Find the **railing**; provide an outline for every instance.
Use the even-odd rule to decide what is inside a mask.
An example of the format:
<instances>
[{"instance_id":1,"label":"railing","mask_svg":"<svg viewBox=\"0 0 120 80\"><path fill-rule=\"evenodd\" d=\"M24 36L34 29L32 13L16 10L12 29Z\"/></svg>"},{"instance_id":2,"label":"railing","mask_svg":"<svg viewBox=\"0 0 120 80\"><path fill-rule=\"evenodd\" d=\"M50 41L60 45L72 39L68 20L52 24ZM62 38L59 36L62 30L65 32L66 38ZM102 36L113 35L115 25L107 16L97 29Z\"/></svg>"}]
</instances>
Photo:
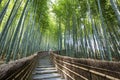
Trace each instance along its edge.
<instances>
[{"instance_id":1,"label":"railing","mask_svg":"<svg viewBox=\"0 0 120 80\"><path fill-rule=\"evenodd\" d=\"M31 80L31 76L32 72L36 65L38 61L37 62L38 58L39 56L39 58L47 55L47 52L42 53L44 52L39 52L29 57L23 58L16 61L11 62L7 64L4 64L0 65L0 80Z\"/></svg>"},{"instance_id":2,"label":"railing","mask_svg":"<svg viewBox=\"0 0 120 80\"><path fill-rule=\"evenodd\" d=\"M58 54L51 53L51 58L53 62L55 65L55 66L61 75L63 77L67 80L120 80L120 63L118 62L111 62L103 61L95 60L85 59L87 60L83 59L80 59L68 57L58 55Z\"/></svg>"},{"instance_id":3,"label":"railing","mask_svg":"<svg viewBox=\"0 0 120 80\"><path fill-rule=\"evenodd\" d=\"M42 52L37 52L37 53L31 56L24 58L14 61L7 63L9 64L4 64L0 65L0 80L32 80L32 72L36 65L37 65L38 59L39 58L43 57L44 56L48 55L48 52L46 51L40 51Z\"/></svg>"},{"instance_id":4,"label":"railing","mask_svg":"<svg viewBox=\"0 0 120 80\"><path fill-rule=\"evenodd\" d=\"M11 62L7 64L4 64L0 66L0 80L20 80L21 79L22 80L29 79L32 71L34 67L34 66L36 63L37 58L37 54L33 55L29 57L25 58L15 61Z\"/></svg>"}]
</instances>

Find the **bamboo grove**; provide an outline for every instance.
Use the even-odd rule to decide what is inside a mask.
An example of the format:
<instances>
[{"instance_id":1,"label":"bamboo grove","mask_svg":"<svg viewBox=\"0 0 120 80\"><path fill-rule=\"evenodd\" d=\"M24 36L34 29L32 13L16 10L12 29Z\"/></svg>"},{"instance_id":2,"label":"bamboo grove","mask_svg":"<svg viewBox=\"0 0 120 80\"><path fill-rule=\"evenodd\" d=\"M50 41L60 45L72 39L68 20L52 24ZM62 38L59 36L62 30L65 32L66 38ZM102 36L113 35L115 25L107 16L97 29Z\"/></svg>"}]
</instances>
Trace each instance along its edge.
<instances>
[{"instance_id":1,"label":"bamboo grove","mask_svg":"<svg viewBox=\"0 0 120 80\"><path fill-rule=\"evenodd\" d=\"M0 0L0 58L6 60L6 62L9 62L10 60L14 60L31 55L35 52L41 50L41 46L40 46L42 42L42 33L45 33L45 30L42 30L48 27L46 26L50 25L48 23L48 11L47 0L41 1L43 0ZM39 9L38 7L39 5Z\"/></svg>"},{"instance_id":2,"label":"bamboo grove","mask_svg":"<svg viewBox=\"0 0 120 80\"><path fill-rule=\"evenodd\" d=\"M11 60L16 60L20 58L26 57L38 51L47 50L51 48L53 50L60 50L59 54L67 56L75 57L80 58L88 58L113 61L112 60L120 61L120 1L118 0L0 0L0 60L6 60L4 61L8 62Z\"/></svg>"},{"instance_id":3,"label":"bamboo grove","mask_svg":"<svg viewBox=\"0 0 120 80\"><path fill-rule=\"evenodd\" d=\"M58 0L55 2L57 3L53 5L53 12L54 12L56 16L56 20L58 28L58 49L61 51L61 50L65 50L64 54L63 52L60 52L61 55L65 55L74 57L83 58L88 58L104 60L110 60L108 61L116 60L120 60L120 1L118 0Z\"/></svg>"}]
</instances>

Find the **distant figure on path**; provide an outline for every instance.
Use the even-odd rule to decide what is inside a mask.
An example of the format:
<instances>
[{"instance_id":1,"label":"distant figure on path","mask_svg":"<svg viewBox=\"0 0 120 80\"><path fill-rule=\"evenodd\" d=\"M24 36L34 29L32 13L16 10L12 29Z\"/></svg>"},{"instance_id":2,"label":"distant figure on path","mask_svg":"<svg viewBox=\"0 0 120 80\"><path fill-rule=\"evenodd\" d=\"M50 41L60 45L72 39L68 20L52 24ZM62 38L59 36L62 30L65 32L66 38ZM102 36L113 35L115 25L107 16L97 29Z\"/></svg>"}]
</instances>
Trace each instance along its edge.
<instances>
[{"instance_id":1,"label":"distant figure on path","mask_svg":"<svg viewBox=\"0 0 120 80\"><path fill-rule=\"evenodd\" d=\"M52 51L50 48L48 53L49 55Z\"/></svg>"}]
</instances>

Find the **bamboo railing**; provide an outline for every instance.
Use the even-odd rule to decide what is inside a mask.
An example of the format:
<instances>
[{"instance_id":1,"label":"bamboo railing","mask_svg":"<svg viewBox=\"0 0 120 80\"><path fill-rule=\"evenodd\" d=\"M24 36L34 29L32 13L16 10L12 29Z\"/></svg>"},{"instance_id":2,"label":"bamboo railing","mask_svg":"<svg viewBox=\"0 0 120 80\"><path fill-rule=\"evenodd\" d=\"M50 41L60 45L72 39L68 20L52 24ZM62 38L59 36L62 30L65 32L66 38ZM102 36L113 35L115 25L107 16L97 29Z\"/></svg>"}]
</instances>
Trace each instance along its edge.
<instances>
[{"instance_id":1,"label":"bamboo railing","mask_svg":"<svg viewBox=\"0 0 120 80\"><path fill-rule=\"evenodd\" d=\"M59 54L51 53L51 58L53 62L55 65L55 66L61 75L61 76L67 80L120 80L120 63L118 62L114 62L102 61L98 60L84 59L80 59L68 57L57 55Z\"/></svg>"},{"instance_id":2,"label":"bamboo railing","mask_svg":"<svg viewBox=\"0 0 120 80\"><path fill-rule=\"evenodd\" d=\"M49 54L48 53L47 51L40 51L42 52L37 52L37 53L31 56L27 57L14 61L9 62L8 64L4 64L0 65L0 80L32 80L32 73L37 64L38 60L38 58L40 58Z\"/></svg>"},{"instance_id":3,"label":"bamboo railing","mask_svg":"<svg viewBox=\"0 0 120 80\"><path fill-rule=\"evenodd\" d=\"M37 54L36 54L34 55L33 55L29 57L17 60L18 61L9 62L11 63L1 65L0 68L0 80L24 80L29 79L34 68L34 66L36 63L37 58Z\"/></svg>"},{"instance_id":4,"label":"bamboo railing","mask_svg":"<svg viewBox=\"0 0 120 80\"><path fill-rule=\"evenodd\" d=\"M37 52L37 53L31 56L24 58L14 61L7 63L9 64L4 64L0 65L0 80L32 80L32 72L34 69L38 61L37 62L38 58L48 55L47 54L47 52Z\"/></svg>"}]
</instances>

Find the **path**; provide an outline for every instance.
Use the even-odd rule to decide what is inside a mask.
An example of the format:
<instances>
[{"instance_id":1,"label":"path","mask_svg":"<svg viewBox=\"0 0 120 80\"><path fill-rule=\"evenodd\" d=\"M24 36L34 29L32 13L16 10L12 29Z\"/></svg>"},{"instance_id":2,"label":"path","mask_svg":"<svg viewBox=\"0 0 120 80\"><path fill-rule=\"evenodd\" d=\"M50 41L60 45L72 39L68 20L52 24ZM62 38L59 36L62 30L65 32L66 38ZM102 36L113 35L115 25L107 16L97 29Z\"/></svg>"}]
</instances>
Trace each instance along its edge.
<instances>
[{"instance_id":1,"label":"path","mask_svg":"<svg viewBox=\"0 0 120 80\"><path fill-rule=\"evenodd\" d=\"M65 79L61 79L60 75L50 61L49 56L45 56L47 57L43 57L42 59L39 59L39 62L37 67L36 67L34 72L33 73L33 80L63 80Z\"/></svg>"}]
</instances>

